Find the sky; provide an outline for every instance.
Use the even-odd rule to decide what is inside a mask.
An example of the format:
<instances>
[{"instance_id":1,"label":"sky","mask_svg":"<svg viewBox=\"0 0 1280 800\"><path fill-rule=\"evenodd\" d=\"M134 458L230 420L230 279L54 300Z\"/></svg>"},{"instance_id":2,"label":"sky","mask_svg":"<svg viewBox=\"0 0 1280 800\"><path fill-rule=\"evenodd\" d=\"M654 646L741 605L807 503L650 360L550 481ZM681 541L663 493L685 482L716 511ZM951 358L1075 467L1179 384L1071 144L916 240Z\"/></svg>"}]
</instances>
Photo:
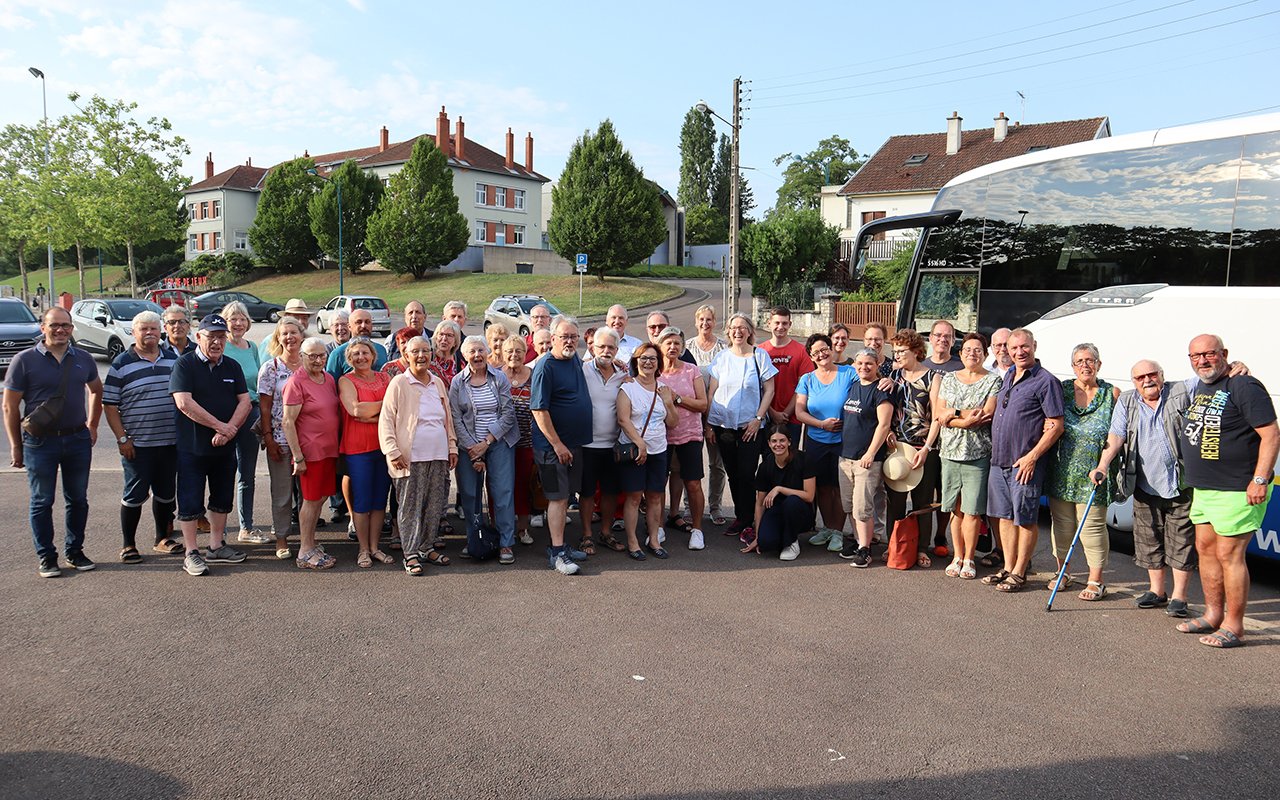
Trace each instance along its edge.
<instances>
[{"instance_id":1,"label":"sky","mask_svg":"<svg viewBox=\"0 0 1280 800\"><path fill-rule=\"evenodd\" d=\"M49 116L74 113L69 92L137 102L137 118L165 117L189 144L186 172L198 181L208 152L219 172L250 159L260 167L295 157L375 145L385 124L394 143L434 130L442 104L453 123L462 115L468 138L502 154L508 126L516 133L516 159L523 160L525 133L535 137L534 169L555 180L576 139L608 117L644 174L675 194L679 175L679 132L686 113L700 100L729 120L734 77L744 80L741 162L761 212L774 203L784 166L772 163L784 153L806 153L834 134L869 156L892 135L945 131L947 117L958 111L966 130L989 128L998 112L1027 124L1107 115L1113 135L1280 109L1280 3L1271 0L1082 0L1075 4L1028 3L1024 0L892 3L650 2L615 6L568 2L406 3L383 0L228 0L209 4L163 0L0 0L0 124L36 124L42 115L41 82L27 71L34 65L46 74Z\"/></svg>"}]
</instances>

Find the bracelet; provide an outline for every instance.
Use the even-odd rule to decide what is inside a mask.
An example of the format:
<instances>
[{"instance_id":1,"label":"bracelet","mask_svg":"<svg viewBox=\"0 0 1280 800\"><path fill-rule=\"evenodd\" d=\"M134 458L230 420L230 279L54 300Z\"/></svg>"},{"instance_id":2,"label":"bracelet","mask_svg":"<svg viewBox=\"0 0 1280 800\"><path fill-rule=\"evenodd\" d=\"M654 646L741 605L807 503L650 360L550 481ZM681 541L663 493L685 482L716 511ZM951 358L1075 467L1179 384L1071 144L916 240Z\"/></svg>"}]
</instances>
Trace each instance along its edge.
<instances>
[{"instance_id":1,"label":"bracelet","mask_svg":"<svg viewBox=\"0 0 1280 800\"><path fill-rule=\"evenodd\" d=\"M305 457L299 457L293 459L293 464L302 463L306 461Z\"/></svg>"}]
</instances>

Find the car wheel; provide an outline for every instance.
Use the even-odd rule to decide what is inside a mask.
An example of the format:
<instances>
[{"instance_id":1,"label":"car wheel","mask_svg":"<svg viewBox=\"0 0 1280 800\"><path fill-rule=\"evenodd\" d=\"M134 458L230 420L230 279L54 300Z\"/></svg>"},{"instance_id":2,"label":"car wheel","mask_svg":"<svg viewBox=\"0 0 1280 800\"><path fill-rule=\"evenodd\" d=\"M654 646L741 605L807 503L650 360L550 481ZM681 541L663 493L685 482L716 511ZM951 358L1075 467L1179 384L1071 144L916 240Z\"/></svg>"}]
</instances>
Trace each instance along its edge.
<instances>
[{"instance_id":1,"label":"car wheel","mask_svg":"<svg viewBox=\"0 0 1280 800\"><path fill-rule=\"evenodd\" d=\"M523 337L529 337L530 330L526 325L521 325L519 329L519 335Z\"/></svg>"},{"instance_id":2,"label":"car wheel","mask_svg":"<svg viewBox=\"0 0 1280 800\"><path fill-rule=\"evenodd\" d=\"M317 314L316 321L316 328L318 333L323 334L326 332L323 322L323 318Z\"/></svg>"},{"instance_id":3,"label":"car wheel","mask_svg":"<svg viewBox=\"0 0 1280 800\"><path fill-rule=\"evenodd\" d=\"M272 323L276 323L280 320L281 315L280 311L276 310L272 310L268 316L268 321Z\"/></svg>"},{"instance_id":4,"label":"car wheel","mask_svg":"<svg viewBox=\"0 0 1280 800\"><path fill-rule=\"evenodd\" d=\"M106 354L109 362L114 361L124 350L123 344L117 339L113 338L108 342Z\"/></svg>"}]
</instances>

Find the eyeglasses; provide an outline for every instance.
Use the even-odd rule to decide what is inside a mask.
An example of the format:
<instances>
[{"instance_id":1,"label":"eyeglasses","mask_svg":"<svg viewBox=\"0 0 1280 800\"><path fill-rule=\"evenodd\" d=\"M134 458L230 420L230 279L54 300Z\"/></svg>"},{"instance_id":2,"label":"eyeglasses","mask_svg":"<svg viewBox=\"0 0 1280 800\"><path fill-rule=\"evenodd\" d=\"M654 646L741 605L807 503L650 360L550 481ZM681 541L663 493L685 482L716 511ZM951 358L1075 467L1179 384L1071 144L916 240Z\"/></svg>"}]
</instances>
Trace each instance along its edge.
<instances>
[{"instance_id":1,"label":"eyeglasses","mask_svg":"<svg viewBox=\"0 0 1280 800\"><path fill-rule=\"evenodd\" d=\"M943 340L951 340L955 338L953 334L947 334L931 333L929 338L933 338Z\"/></svg>"},{"instance_id":2,"label":"eyeglasses","mask_svg":"<svg viewBox=\"0 0 1280 800\"><path fill-rule=\"evenodd\" d=\"M900 357L907 354L912 351L909 349L897 349L895 348L892 352L895 357Z\"/></svg>"},{"instance_id":3,"label":"eyeglasses","mask_svg":"<svg viewBox=\"0 0 1280 800\"><path fill-rule=\"evenodd\" d=\"M1096 366L1100 364L1099 360L1091 358L1084 358L1073 361L1073 366L1079 367L1090 366Z\"/></svg>"},{"instance_id":4,"label":"eyeglasses","mask_svg":"<svg viewBox=\"0 0 1280 800\"><path fill-rule=\"evenodd\" d=\"M189 326L190 322L185 319L171 319L164 322L166 326L172 325Z\"/></svg>"},{"instance_id":5,"label":"eyeglasses","mask_svg":"<svg viewBox=\"0 0 1280 800\"><path fill-rule=\"evenodd\" d=\"M1196 353L1189 353L1189 359L1193 362L1204 360L1210 360L1222 352L1221 350L1217 350L1213 350Z\"/></svg>"},{"instance_id":6,"label":"eyeglasses","mask_svg":"<svg viewBox=\"0 0 1280 800\"><path fill-rule=\"evenodd\" d=\"M637 358L637 362L644 363L655 363L658 361L658 357L654 356L641 356Z\"/></svg>"},{"instance_id":7,"label":"eyeglasses","mask_svg":"<svg viewBox=\"0 0 1280 800\"><path fill-rule=\"evenodd\" d=\"M978 348L965 348L961 350L961 355L980 356L985 355L984 351Z\"/></svg>"},{"instance_id":8,"label":"eyeglasses","mask_svg":"<svg viewBox=\"0 0 1280 800\"><path fill-rule=\"evenodd\" d=\"M660 330L669 326L665 324L658 324L656 325L646 325L647 329L651 331L656 330Z\"/></svg>"},{"instance_id":9,"label":"eyeglasses","mask_svg":"<svg viewBox=\"0 0 1280 800\"><path fill-rule=\"evenodd\" d=\"M562 341L577 341L580 337L576 334L572 334L564 335L556 334L554 337Z\"/></svg>"},{"instance_id":10,"label":"eyeglasses","mask_svg":"<svg viewBox=\"0 0 1280 800\"><path fill-rule=\"evenodd\" d=\"M811 357L815 359L821 356L830 355L831 351L830 348L822 348L816 349L810 352Z\"/></svg>"},{"instance_id":11,"label":"eyeglasses","mask_svg":"<svg viewBox=\"0 0 1280 800\"><path fill-rule=\"evenodd\" d=\"M1144 382L1148 379L1155 379L1159 377L1159 372L1150 372L1143 374L1133 376L1132 380L1136 383Z\"/></svg>"},{"instance_id":12,"label":"eyeglasses","mask_svg":"<svg viewBox=\"0 0 1280 800\"><path fill-rule=\"evenodd\" d=\"M68 330L73 329L73 323L57 323L49 322L44 325L51 330Z\"/></svg>"},{"instance_id":13,"label":"eyeglasses","mask_svg":"<svg viewBox=\"0 0 1280 800\"><path fill-rule=\"evenodd\" d=\"M316 354L311 354L309 353L304 356L309 360L327 360L327 354L322 353Z\"/></svg>"}]
</instances>

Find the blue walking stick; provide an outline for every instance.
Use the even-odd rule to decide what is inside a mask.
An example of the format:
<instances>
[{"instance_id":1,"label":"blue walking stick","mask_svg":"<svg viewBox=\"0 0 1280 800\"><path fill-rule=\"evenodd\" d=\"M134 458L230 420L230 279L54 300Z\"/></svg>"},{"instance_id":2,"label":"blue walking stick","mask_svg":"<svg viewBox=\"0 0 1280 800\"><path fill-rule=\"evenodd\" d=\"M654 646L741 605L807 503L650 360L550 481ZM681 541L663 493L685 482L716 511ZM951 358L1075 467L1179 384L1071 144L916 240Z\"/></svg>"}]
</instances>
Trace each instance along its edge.
<instances>
[{"instance_id":1,"label":"blue walking stick","mask_svg":"<svg viewBox=\"0 0 1280 800\"><path fill-rule=\"evenodd\" d=\"M1070 560L1080 536L1088 514L1096 495L1099 484L1095 484L1091 493L1068 551L1062 565L1059 569L1052 592L1046 607L1046 612L1051 612L1054 600L1060 588ZM1091 478L1093 473L1089 473Z\"/></svg>"}]
</instances>

